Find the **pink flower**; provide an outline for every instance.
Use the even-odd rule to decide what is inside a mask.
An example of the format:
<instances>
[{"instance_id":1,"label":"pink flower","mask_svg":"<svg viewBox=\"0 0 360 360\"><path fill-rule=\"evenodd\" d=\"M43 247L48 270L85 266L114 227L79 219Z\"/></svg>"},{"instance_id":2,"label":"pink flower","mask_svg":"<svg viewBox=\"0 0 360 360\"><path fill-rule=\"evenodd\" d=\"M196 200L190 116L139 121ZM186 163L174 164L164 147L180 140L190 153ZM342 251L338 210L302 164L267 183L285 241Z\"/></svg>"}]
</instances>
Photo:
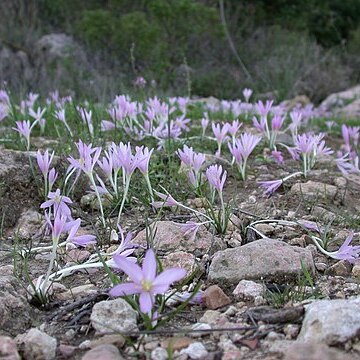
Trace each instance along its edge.
<instances>
[{"instance_id":1,"label":"pink flower","mask_svg":"<svg viewBox=\"0 0 360 360\"><path fill-rule=\"evenodd\" d=\"M227 172L223 170L221 165L210 165L206 171L206 176L209 182L209 184L220 192L222 192L226 180L227 174Z\"/></svg>"},{"instance_id":2,"label":"pink flower","mask_svg":"<svg viewBox=\"0 0 360 360\"><path fill-rule=\"evenodd\" d=\"M282 154L281 151L273 150L271 153L271 155L274 159L276 162L276 163L280 164L284 163L284 159Z\"/></svg>"},{"instance_id":3,"label":"pink flower","mask_svg":"<svg viewBox=\"0 0 360 360\"><path fill-rule=\"evenodd\" d=\"M169 194L165 194L155 191L154 191L156 195L164 201L155 201L150 204L155 208L160 208L166 206L170 206L170 207L174 206L178 206L180 205L178 201L177 201Z\"/></svg>"},{"instance_id":4,"label":"pink flower","mask_svg":"<svg viewBox=\"0 0 360 360\"><path fill-rule=\"evenodd\" d=\"M57 189L56 192L49 192L48 197L51 200L45 201L45 202L41 204L40 208L44 209L53 206L55 217L60 217L58 216L64 217L68 219L71 219L71 211L67 204L71 204L72 202L70 198L66 196L60 194L60 189Z\"/></svg>"},{"instance_id":5,"label":"pink flower","mask_svg":"<svg viewBox=\"0 0 360 360\"><path fill-rule=\"evenodd\" d=\"M39 149L37 152L37 162L41 172L46 179L52 160L54 156L54 152L52 153L50 157L49 158L49 153L47 149L44 154L43 156L40 151Z\"/></svg>"},{"instance_id":6,"label":"pink flower","mask_svg":"<svg viewBox=\"0 0 360 360\"><path fill-rule=\"evenodd\" d=\"M120 255L114 255L113 259L118 267L128 275L133 282L129 283L125 283L117 285L109 291L111 296L125 296L139 294L140 309L142 313L150 313L155 303L155 295L164 294L169 289L171 284L180 280L185 277L186 271L180 268L168 269L157 275L157 264L154 252L152 249L147 250L141 269L139 265L133 263Z\"/></svg>"},{"instance_id":7,"label":"pink flower","mask_svg":"<svg viewBox=\"0 0 360 360\"><path fill-rule=\"evenodd\" d=\"M259 185L265 189L264 194L270 196L282 185L283 181L282 179L277 179L279 180L262 181L258 182Z\"/></svg>"},{"instance_id":8,"label":"pink flower","mask_svg":"<svg viewBox=\"0 0 360 360\"><path fill-rule=\"evenodd\" d=\"M242 91L244 92L242 92L246 102L249 102L249 100L253 92L251 89L246 88Z\"/></svg>"}]
</instances>

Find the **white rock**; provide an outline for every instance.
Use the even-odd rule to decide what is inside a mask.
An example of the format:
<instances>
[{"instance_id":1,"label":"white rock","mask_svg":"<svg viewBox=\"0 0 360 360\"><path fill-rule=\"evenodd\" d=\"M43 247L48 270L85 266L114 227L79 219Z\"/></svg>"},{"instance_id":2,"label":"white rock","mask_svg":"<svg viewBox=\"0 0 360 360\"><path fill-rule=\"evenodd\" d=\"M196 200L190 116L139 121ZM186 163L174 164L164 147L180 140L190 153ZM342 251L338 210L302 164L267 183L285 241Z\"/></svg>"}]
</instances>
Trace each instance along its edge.
<instances>
[{"instance_id":1,"label":"white rock","mask_svg":"<svg viewBox=\"0 0 360 360\"><path fill-rule=\"evenodd\" d=\"M104 334L116 332L120 332L137 330L137 314L127 302L120 298L115 299L107 301L102 301L94 305L91 315L90 319L93 327L99 334Z\"/></svg>"},{"instance_id":2,"label":"white rock","mask_svg":"<svg viewBox=\"0 0 360 360\"><path fill-rule=\"evenodd\" d=\"M168 359L168 355L167 351L164 348L158 347L151 352L151 360L166 360Z\"/></svg>"},{"instance_id":3,"label":"white rock","mask_svg":"<svg viewBox=\"0 0 360 360\"><path fill-rule=\"evenodd\" d=\"M307 306L305 316L298 339L300 341L309 341L325 343L328 345L334 345L343 344L348 341L357 337L360 332L360 298L356 298L352 299L326 300L315 301Z\"/></svg>"},{"instance_id":4,"label":"white rock","mask_svg":"<svg viewBox=\"0 0 360 360\"><path fill-rule=\"evenodd\" d=\"M180 354L184 354L188 355L190 359L200 359L206 356L207 356L208 353L206 349L202 343L197 342L190 344L188 347L182 350L181 350Z\"/></svg>"},{"instance_id":5,"label":"white rock","mask_svg":"<svg viewBox=\"0 0 360 360\"><path fill-rule=\"evenodd\" d=\"M23 356L26 360L27 359L50 360L55 359L56 354L57 340L43 332L35 328L31 328L28 332L22 335L19 335L16 339L22 350Z\"/></svg>"},{"instance_id":6,"label":"white rock","mask_svg":"<svg viewBox=\"0 0 360 360\"><path fill-rule=\"evenodd\" d=\"M237 300L245 300L254 301L256 297L261 296L264 292L266 287L262 284L247 280L241 280L236 287L233 292L233 294Z\"/></svg>"}]
</instances>

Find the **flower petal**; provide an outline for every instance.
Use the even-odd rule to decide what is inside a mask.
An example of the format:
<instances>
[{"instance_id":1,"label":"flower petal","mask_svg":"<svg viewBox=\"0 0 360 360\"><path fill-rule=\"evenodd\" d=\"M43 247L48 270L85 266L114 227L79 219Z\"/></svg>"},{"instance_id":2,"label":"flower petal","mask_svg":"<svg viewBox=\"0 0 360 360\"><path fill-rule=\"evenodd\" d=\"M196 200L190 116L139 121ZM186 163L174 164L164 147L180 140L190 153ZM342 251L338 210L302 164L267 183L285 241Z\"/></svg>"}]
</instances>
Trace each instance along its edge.
<instances>
[{"instance_id":1,"label":"flower petal","mask_svg":"<svg viewBox=\"0 0 360 360\"><path fill-rule=\"evenodd\" d=\"M143 261L142 270L144 275L144 279L152 281L155 279L157 266L155 254L153 250L149 249L146 253L145 257Z\"/></svg>"},{"instance_id":2,"label":"flower petal","mask_svg":"<svg viewBox=\"0 0 360 360\"><path fill-rule=\"evenodd\" d=\"M134 282L140 284L144 277L143 278L143 273L139 265L133 263L129 261L121 255L116 254L112 257L117 267L127 274Z\"/></svg>"},{"instance_id":3,"label":"flower petal","mask_svg":"<svg viewBox=\"0 0 360 360\"><path fill-rule=\"evenodd\" d=\"M153 305L153 298L149 292L142 292L140 295L139 301L140 305L140 309L142 313L150 313L151 310Z\"/></svg>"},{"instance_id":4,"label":"flower petal","mask_svg":"<svg viewBox=\"0 0 360 360\"><path fill-rule=\"evenodd\" d=\"M169 285L177 281L178 281L186 276L186 271L183 269L177 268L173 268L175 269L168 269L163 272L157 276L153 282L153 286L162 285Z\"/></svg>"},{"instance_id":5,"label":"flower petal","mask_svg":"<svg viewBox=\"0 0 360 360\"><path fill-rule=\"evenodd\" d=\"M109 293L110 295L115 297L118 296L123 296L136 294L140 293L141 290L137 284L133 283L123 283L125 284L121 284L117 285L109 291Z\"/></svg>"}]
</instances>

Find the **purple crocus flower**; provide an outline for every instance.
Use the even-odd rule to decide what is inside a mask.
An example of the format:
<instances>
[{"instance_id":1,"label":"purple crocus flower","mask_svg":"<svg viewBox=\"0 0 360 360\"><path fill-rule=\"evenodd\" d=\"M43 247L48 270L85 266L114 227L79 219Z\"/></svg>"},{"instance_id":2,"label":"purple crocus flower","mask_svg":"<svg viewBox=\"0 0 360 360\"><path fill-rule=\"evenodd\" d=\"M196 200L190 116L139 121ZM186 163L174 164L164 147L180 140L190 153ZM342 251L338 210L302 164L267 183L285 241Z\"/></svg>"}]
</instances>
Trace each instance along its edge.
<instances>
[{"instance_id":1,"label":"purple crocus flower","mask_svg":"<svg viewBox=\"0 0 360 360\"><path fill-rule=\"evenodd\" d=\"M264 194L270 196L282 185L283 181L282 179L277 179L279 180L262 181L258 182L259 185L265 189Z\"/></svg>"},{"instance_id":2,"label":"purple crocus flower","mask_svg":"<svg viewBox=\"0 0 360 360\"><path fill-rule=\"evenodd\" d=\"M259 116L266 118L269 112L271 111L273 103L273 100L267 100L266 103L264 103L260 100L259 100L256 105L257 112L261 115Z\"/></svg>"},{"instance_id":3,"label":"purple crocus flower","mask_svg":"<svg viewBox=\"0 0 360 360\"><path fill-rule=\"evenodd\" d=\"M27 150L31 149L30 148L30 135L32 130L36 123L36 120L32 125L29 120L23 121L16 121L16 128L11 128L16 131L25 138L27 145Z\"/></svg>"},{"instance_id":4,"label":"purple crocus flower","mask_svg":"<svg viewBox=\"0 0 360 360\"><path fill-rule=\"evenodd\" d=\"M146 147L142 146L140 147L136 147L136 152L135 156L137 159L137 166L141 173L143 174L147 174L149 169L149 164L150 158L154 150L155 149L149 149Z\"/></svg>"},{"instance_id":5,"label":"purple crocus flower","mask_svg":"<svg viewBox=\"0 0 360 360\"><path fill-rule=\"evenodd\" d=\"M67 223L66 226L66 230L69 232L66 240L67 242L71 242L76 245L81 246L85 246L89 244L95 244L96 242L96 236L92 235L85 235L87 234L75 236L78 231L81 223L81 219L79 218L75 220Z\"/></svg>"},{"instance_id":6,"label":"purple crocus flower","mask_svg":"<svg viewBox=\"0 0 360 360\"><path fill-rule=\"evenodd\" d=\"M229 144L228 146L231 153L239 169L242 179L245 180L246 176L246 172L247 160L250 155L255 148L261 140L261 137L253 135L249 133L242 133L239 139L236 140L234 145Z\"/></svg>"},{"instance_id":7,"label":"purple crocus flower","mask_svg":"<svg viewBox=\"0 0 360 360\"><path fill-rule=\"evenodd\" d=\"M52 153L50 157L49 158L49 154L48 150L45 151L43 156L40 151L39 149L37 152L37 162L41 172L45 178L47 177L52 160L54 156L54 152Z\"/></svg>"},{"instance_id":8,"label":"purple crocus flower","mask_svg":"<svg viewBox=\"0 0 360 360\"><path fill-rule=\"evenodd\" d=\"M253 122L253 126L259 131L263 133L266 133L266 129L267 123L266 118L262 117L261 116L260 121L254 116L252 120Z\"/></svg>"},{"instance_id":9,"label":"purple crocus flower","mask_svg":"<svg viewBox=\"0 0 360 360\"><path fill-rule=\"evenodd\" d=\"M102 120L101 123L101 131L103 131L103 132L112 130L116 128L115 124L113 122L105 120Z\"/></svg>"},{"instance_id":10,"label":"purple crocus flower","mask_svg":"<svg viewBox=\"0 0 360 360\"><path fill-rule=\"evenodd\" d=\"M242 92L246 102L249 102L249 100L253 92L251 89L246 88L242 91L244 92Z\"/></svg>"},{"instance_id":11,"label":"purple crocus flower","mask_svg":"<svg viewBox=\"0 0 360 360\"><path fill-rule=\"evenodd\" d=\"M192 147L188 147L187 145L184 145L183 150L179 149L178 149L177 153L181 161L185 166L190 167L192 166L193 162L194 152Z\"/></svg>"},{"instance_id":12,"label":"purple crocus flower","mask_svg":"<svg viewBox=\"0 0 360 360\"><path fill-rule=\"evenodd\" d=\"M346 260L352 263L357 259L359 258L360 254L360 246L354 246L350 245L351 241L353 240L354 232L351 232L347 237L344 242L338 250L334 252L329 253L331 257L341 260Z\"/></svg>"},{"instance_id":13,"label":"purple crocus flower","mask_svg":"<svg viewBox=\"0 0 360 360\"><path fill-rule=\"evenodd\" d=\"M53 168L49 171L48 175L48 179L49 189L48 189L50 192L58 176L58 174L54 168Z\"/></svg>"},{"instance_id":14,"label":"purple crocus flower","mask_svg":"<svg viewBox=\"0 0 360 360\"><path fill-rule=\"evenodd\" d=\"M207 168L206 172L206 176L208 180L210 185L221 193L222 193L224 185L226 180L227 174L227 172L223 170L221 165L212 165Z\"/></svg>"},{"instance_id":15,"label":"purple crocus flower","mask_svg":"<svg viewBox=\"0 0 360 360\"><path fill-rule=\"evenodd\" d=\"M164 294L169 289L171 284L180 280L186 276L186 270L179 268L168 269L157 275L157 264L154 250L150 249L147 251L143 261L142 268L138 265L131 262L122 256L115 254L113 258L117 266L129 276L133 282L129 283L125 283L117 285L109 291L111 296L123 296L139 294L140 311L145 314L149 314L151 311L155 302L155 295Z\"/></svg>"},{"instance_id":16,"label":"purple crocus flower","mask_svg":"<svg viewBox=\"0 0 360 360\"><path fill-rule=\"evenodd\" d=\"M221 126L218 122L217 124L213 123L212 124L212 128L216 141L218 145L218 149L216 155L219 156L221 155L221 146L226 137L227 133L228 133L229 125L230 124L226 123L221 127Z\"/></svg>"},{"instance_id":17,"label":"purple crocus flower","mask_svg":"<svg viewBox=\"0 0 360 360\"><path fill-rule=\"evenodd\" d=\"M154 191L156 195L164 201L155 201L150 204L155 208L160 208L166 206L170 206L170 207L174 206L178 206L181 204L173 198L170 194L164 194L157 191Z\"/></svg>"},{"instance_id":18,"label":"purple crocus flower","mask_svg":"<svg viewBox=\"0 0 360 360\"><path fill-rule=\"evenodd\" d=\"M275 115L272 119L271 121L271 125L272 131L279 131L281 128L284 121L284 119L283 117L279 115Z\"/></svg>"},{"instance_id":19,"label":"purple crocus flower","mask_svg":"<svg viewBox=\"0 0 360 360\"><path fill-rule=\"evenodd\" d=\"M54 192L49 192L48 197L51 200L45 201L45 202L41 204L40 208L44 209L53 206L54 210L54 213L56 217L57 217L61 216L71 220L71 211L67 204L71 204L72 202L70 198L66 196L60 194L60 189L58 189Z\"/></svg>"},{"instance_id":20,"label":"purple crocus flower","mask_svg":"<svg viewBox=\"0 0 360 360\"><path fill-rule=\"evenodd\" d=\"M242 125L238 120L234 120L231 124L228 125L228 130L229 134L233 137L235 137L237 133Z\"/></svg>"},{"instance_id":21,"label":"purple crocus flower","mask_svg":"<svg viewBox=\"0 0 360 360\"><path fill-rule=\"evenodd\" d=\"M275 162L279 164L283 164L284 162L284 158L281 151L273 150L271 153L271 155L275 161Z\"/></svg>"},{"instance_id":22,"label":"purple crocus flower","mask_svg":"<svg viewBox=\"0 0 360 360\"><path fill-rule=\"evenodd\" d=\"M76 145L79 153L79 159L75 159L72 157L67 158L70 163L70 168L69 166L68 172L72 170L73 168L81 170L89 176L92 176L93 169L99 158L102 148L98 147L93 148L91 144L87 145L80 140Z\"/></svg>"},{"instance_id":23,"label":"purple crocus flower","mask_svg":"<svg viewBox=\"0 0 360 360\"><path fill-rule=\"evenodd\" d=\"M201 119L202 135L204 136L209 123L209 119L206 117Z\"/></svg>"}]
</instances>

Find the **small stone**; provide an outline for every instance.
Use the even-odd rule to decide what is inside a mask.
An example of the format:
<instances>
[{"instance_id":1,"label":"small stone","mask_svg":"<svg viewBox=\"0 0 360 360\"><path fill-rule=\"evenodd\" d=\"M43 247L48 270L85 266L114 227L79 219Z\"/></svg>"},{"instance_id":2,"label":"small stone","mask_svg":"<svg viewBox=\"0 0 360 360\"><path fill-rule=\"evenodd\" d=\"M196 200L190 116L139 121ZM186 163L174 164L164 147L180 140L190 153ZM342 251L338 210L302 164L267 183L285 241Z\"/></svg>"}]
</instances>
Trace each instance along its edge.
<instances>
[{"instance_id":1,"label":"small stone","mask_svg":"<svg viewBox=\"0 0 360 360\"><path fill-rule=\"evenodd\" d=\"M321 263L317 262L315 264L316 269L320 272L322 272L326 271L326 270L328 267L329 266L325 263Z\"/></svg>"},{"instance_id":2,"label":"small stone","mask_svg":"<svg viewBox=\"0 0 360 360\"><path fill-rule=\"evenodd\" d=\"M256 297L261 296L264 292L266 287L262 284L257 283L253 281L245 280L241 280L236 287L233 292L233 294L237 300L241 300L254 301Z\"/></svg>"},{"instance_id":3,"label":"small stone","mask_svg":"<svg viewBox=\"0 0 360 360\"><path fill-rule=\"evenodd\" d=\"M72 357L74 353L77 348L74 346L64 344L60 344L59 347L59 351L63 358L68 358Z\"/></svg>"},{"instance_id":4,"label":"small stone","mask_svg":"<svg viewBox=\"0 0 360 360\"><path fill-rule=\"evenodd\" d=\"M156 347L151 353L151 360L167 360L168 358L168 354L167 352L164 348L160 347Z\"/></svg>"},{"instance_id":5,"label":"small stone","mask_svg":"<svg viewBox=\"0 0 360 360\"><path fill-rule=\"evenodd\" d=\"M264 235L268 236L273 234L275 230L275 229L272 225L265 223L260 223L255 225L255 228L259 231Z\"/></svg>"},{"instance_id":6,"label":"small stone","mask_svg":"<svg viewBox=\"0 0 360 360\"><path fill-rule=\"evenodd\" d=\"M162 263L163 268L172 268L177 267L185 269L187 273L187 276L191 275L191 273L195 270L196 264L196 259L194 255L193 254L182 251L176 251L178 252L174 252L167 255L163 258Z\"/></svg>"},{"instance_id":7,"label":"small stone","mask_svg":"<svg viewBox=\"0 0 360 360\"><path fill-rule=\"evenodd\" d=\"M352 275L355 277L360 278L360 264L355 264L353 267L352 271Z\"/></svg>"},{"instance_id":8,"label":"small stone","mask_svg":"<svg viewBox=\"0 0 360 360\"><path fill-rule=\"evenodd\" d=\"M345 260L341 260L339 261L327 269L325 272L326 275L337 276L341 276L345 277L351 274L352 266L352 264Z\"/></svg>"},{"instance_id":9,"label":"small stone","mask_svg":"<svg viewBox=\"0 0 360 360\"><path fill-rule=\"evenodd\" d=\"M356 358L352 355L344 352L335 348L331 348L323 344L319 344L314 342L304 342L293 341L287 348L284 352L284 360L347 360L355 360Z\"/></svg>"},{"instance_id":10,"label":"small stone","mask_svg":"<svg viewBox=\"0 0 360 360\"><path fill-rule=\"evenodd\" d=\"M299 325L293 324L287 324L284 328L284 330L283 330L286 337L286 339L290 340L294 339L298 336L300 329Z\"/></svg>"},{"instance_id":11,"label":"small stone","mask_svg":"<svg viewBox=\"0 0 360 360\"><path fill-rule=\"evenodd\" d=\"M14 230L14 233L21 239L26 239L28 240L32 238L35 234L39 232L39 228L41 224L43 217L39 212L30 209L23 212L20 217Z\"/></svg>"},{"instance_id":12,"label":"small stone","mask_svg":"<svg viewBox=\"0 0 360 360\"><path fill-rule=\"evenodd\" d=\"M231 317L235 316L238 310L235 306L231 305L224 313L224 315Z\"/></svg>"},{"instance_id":13,"label":"small stone","mask_svg":"<svg viewBox=\"0 0 360 360\"><path fill-rule=\"evenodd\" d=\"M284 335L282 334L280 334L274 331L270 331L266 337L266 340L269 341L275 341L280 340L284 338Z\"/></svg>"},{"instance_id":14,"label":"small stone","mask_svg":"<svg viewBox=\"0 0 360 360\"><path fill-rule=\"evenodd\" d=\"M217 323L220 318L221 314L219 311L211 310L207 310L199 320L200 323L210 324L214 324Z\"/></svg>"},{"instance_id":15,"label":"small stone","mask_svg":"<svg viewBox=\"0 0 360 360\"><path fill-rule=\"evenodd\" d=\"M21 359L17 349L16 342L11 338L7 336L0 336L0 359L9 360L19 360Z\"/></svg>"},{"instance_id":16,"label":"small stone","mask_svg":"<svg viewBox=\"0 0 360 360\"><path fill-rule=\"evenodd\" d=\"M194 342L194 340L190 338L186 337L174 337L165 340L161 342L161 346L166 349L170 347L172 349L175 351L180 350L187 347L192 343Z\"/></svg>"},{"instance_id":17,"label":"small stone","mask_svg":"<svg viewBox=\"0 0 360 360\"><path fill-rule=\"evenodd\" d=\"M102 334L106 334L111 333L137 330L137 314L127 302L120 298L115 299L107 301L101 301L95 304L90 317L91 323L97 333Z\"/></svg>"},{"instance_id":18,"label":"small stone","mask_svg":"<svg viewBox=\"0 0 360 360\"><path fill-rule=\"evenodd\" d=\"M108 344L114 345L119 348L123 347L125 344L125 339L122 335L118 334L109 334L98 338L92 339L89 344L90 348L94 348L101 345Z\"/></svg>"},{"instance_id":19,"label":"small stone","mask_svg":"<svg viewBox=\"0 0 360 360\"><path fill-rule=\"evenodd\" d=\"M29 359L50 360L55 359L56 354L57 340L43 332L35 328L31 328L27 333L17 336L16 340L18 343L23 354L24 358Z\"/></svg>"},{"instance_id":20,"label":"small stone","mask_svg":"<svg viewBox=\"0 0 360 360\"><path fill-rule=\"evenodd\" d=\"M73 299L75 299L87 296L97 293L100 290L97 288L92 284L84 284L86 285L82 285L72 288L69 290L63 292L57 293L54 295L54 299L58 301L65 301Z\"/></svg>"},{"instance_id":21,"label":"small stone","mask_svg":"<svg viewBox=\"0 0 360 360\"><path fill-rule=\"evenodd\" d=\"M119 350L113 345L100 345L93 349L92 349L85 353L81 360L123 360L123 358L120 354Z\"/></svg>"},{"instance_id":22,"label":"small stone","mask_svg":"<svg viewBox=\"0 0 360 360\"><path fill-rule=\"evenodd\" d=\"M227 305L231 303L230 299L223 291L218 285L212 285L204 292L203 299L206 307L213 310L220 308Z\"/></svg>"},{"instance_id":23,"label":"small stone","mask_svg":"<svg viewBox=\"0 0 360 360\"><path fill-rule=\"evenodd\" d=\"M360 306L360 298L354 298L352 299L322 300L312 302L312 303L307 306L304 319L302 325L301 331L298 338L299 341L311 341L319 343L324 343L330 346L343 344L350 340L355 339L360 332L360 314L359 310Z\"/></svg>"},{"instance_id":24,"label":"small stone","mask_svg":"<svg viewBox=\"0 0 360 360\"><path fill-rule=\"evenodd\" d=\"M206 331L207 330L211 330L212 328L209 324L205 323L196 323L190 328L193 330L202 330L199 332L194 332L189 334L189 336L194 337L200 337L204 336L208 334Z\"/></svg>"},{"instance_id":25,"label":"small stone","mask_svg":"<svg viewBox=\"0 0 360 360\"><path fill-rule=\"evenodd\" d=\"M346 188L347 182L347 180L343 177L338 177L334 179L334 184L339 188Z\"/></svg>"},{"instance_id":26,"label":"small stone","mask_svg":"<svg viewBox=\"0 0 360 360\"><path fill-rule=\"evenodd\" d=\"M67 262L83 263L84 261L88 260L91 254L89 251L82 249L70 249L66 254L64 261Z\"/></svg>"},{"instance_id":27,"label":"small stone","mask_svg":"<svg viewBox=\"0 0 360 360\"><path fill-rule=\"evenodd\" d=\"M243 358L243 353L239 350L234 350L232 351L225 351L222 356L221 359L222 360L237 360Z\"/></svg>"},{"instance_id":28,"label":"small stone","mask_svg":"<svg viewBox=\"0 0 360 360\"><path fill-rule=\"evenodd\" d=\"M234 351L238 350L237 346L229 339L227 338L225 339L220 339L222 340L218 343L218 347L225 352L228 351Z\"/></svg>"},{"instance_id":29,"label":"small stone","mask_svg":"<svg viewBox=\"0 0 360 360\"><path fill-rule=\"evenodd\" d=\"M291 187L290 194L302 196L306 199L331 199L335 198L337 191L337 187L332 185L326 184L325 183L312 181L311 180L305 183L296 183Z\"/></svg>"},{"instance_id":30,"label":"small stone","mask_svg":"<svg viewBox=\"0 0 360 360\"><path fill-rule=\"evenodd\" d=\"M330 222L334 221L336 219L336 215L330 211L327 210L319 206L314 206L311 211L312 216L317 220L320 219L327 223Z\"/></svg>"},{"instance_id":31,"label":"small stone","mask_svg":"<svg viewBox=\"0 0 360 360\"><path fill-rule=\"evenodd\" d=\"M82 350L89 349L90 349L91 341L89 340L85 340L79 344L78 348Z\"/></svg>"},{"instance_id":32,"label":"small stone","mask_svg":"<svg viewBox=\"0 0 360 360\"><path fill-rule=\"evenodd\" d=\"M181 350L180 354L185 354L191 359L201 359L208 355L208 353L206 349L202 343L196 342L191 344L185 349Z\"/></svg>"},{"instance_id":33,"label":"small stone","mask_svg":"<svg viewBox=\"0 0 360 360\"><path fill-rule=\"evenodd\" d=\"M196 240L192 239L191 234L185 234L181 226L171 221L159 221L152 225L152 229L156 236L153 244L156 249L158 248L165 252L183 251L191 253L195 255L203 256L203 254L214 248L223 248L224 246L223 242L212 234L204 228L200 228L196 235ZM145 228L144 230L140 231L133 240L133 243L146 246L147 242L147 232Z\"/></svg>"},{"instance_id":34,"label":"small stone","mask_svg":"<svg viewBox=\"0 0 360 360\"><path fill-rule=\"evenodd\" d=\"M287 242L291 245L294 246L299 246L303 248L305 248L306 243L304 238L302 237L296 237L291 239Z\"/></svg>"}]
</instances>

